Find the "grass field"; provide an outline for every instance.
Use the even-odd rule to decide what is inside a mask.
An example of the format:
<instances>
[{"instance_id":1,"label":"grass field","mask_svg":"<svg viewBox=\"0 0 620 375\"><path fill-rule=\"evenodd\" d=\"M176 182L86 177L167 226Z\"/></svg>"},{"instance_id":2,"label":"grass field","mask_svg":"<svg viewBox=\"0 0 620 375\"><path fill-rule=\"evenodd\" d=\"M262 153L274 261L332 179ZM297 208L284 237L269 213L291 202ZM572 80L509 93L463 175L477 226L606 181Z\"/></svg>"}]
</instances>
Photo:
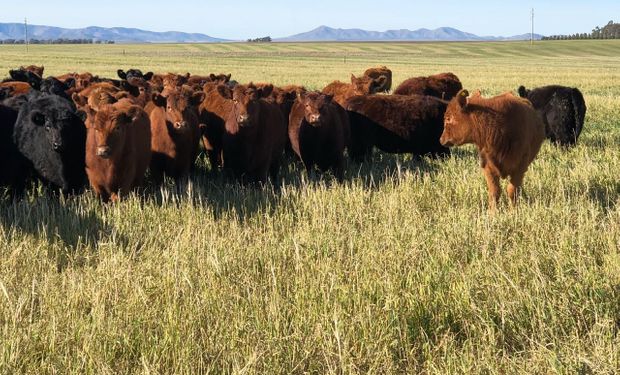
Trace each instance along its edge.
<instances>
[{"instance_id":1,"label":"grass field","mask_svg":"<svg viewBox=\"0 0 620 375\"><path fill-rule=\"evenodd\" d=\"M191 187L179 198L171 188L151 189L145 199L135 195L117 205L101 206L90 193L65 199L53 198L40 189L31 191L26 200L0 202L0 373L94 373L224 373L247 374L309 373L542 374L620 374L620 41L567 41L530 44L520 43L266 44L49 46L0 46L0 71L31 63L44 64L48 75L82 70L113 77L117 68L200 73L229 72L239 81L270 81L276 84L298 83L317 90L335 79L345 80L378 63L393 68L395 84L411 76L453 71L468 89L491 95L519 87L557 83L581 88L589 109L578 147L567 151L545 144L526 177L520 209L508 210L506 201L495 215L487 213L486 188L473 147L458 148L448 160L415 161L408 157L376 154L372 165L349 165L346 181L307 183L296 164L284 171L282 190L241 188L206 176L204 159Z\"/></svg>"}]
</instances>

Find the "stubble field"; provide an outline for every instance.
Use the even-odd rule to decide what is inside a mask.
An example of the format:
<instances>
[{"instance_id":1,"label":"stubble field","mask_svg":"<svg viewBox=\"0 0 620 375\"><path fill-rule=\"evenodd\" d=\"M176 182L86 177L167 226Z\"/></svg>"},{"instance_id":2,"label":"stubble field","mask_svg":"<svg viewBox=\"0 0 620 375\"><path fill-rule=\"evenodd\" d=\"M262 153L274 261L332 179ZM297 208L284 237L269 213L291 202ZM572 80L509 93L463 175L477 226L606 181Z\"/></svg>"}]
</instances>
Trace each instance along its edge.
<instances>
[{"instance_id":1,"label":"stubble field","mask_svg":"<svg viewBox=\"0 0 620 375\"><path fill-rule=\"evenodd\" d=\"M329 179L309 183L300 166L290 162L283 173L281 190L245 188L208 175L204 156L190 187L178 197L170 184L163 188L148 187L146 194L133 196L115 205L100 205L91 192L62 200L35 186L22 201L0 200L0 373L145 373L224 373L247 374L308 373L546 374L550 373L617 374L620 367L620 41L568 41L529 43L387 43L41 46L0 46L0 73L20 65L43 64L48 76L79 70L115 78L117 68L136 67L157 72L230 73L240 82L272 82L278 85L297 83L316 90L336 79L345 80L371 66L386 65L394 71L394 85L409 77L451 71L460 76L465 88L493 95L525 85L529 87L555 83L581 88L589 108L578 147L564 151L546 143L526 176L520 209L508 210L505 196L498 214L487 212L486 189L474 147L457 148L448 160L421 159L376 153L372 164L349 163L344 184Z\"/></svg>"}]
</instances>

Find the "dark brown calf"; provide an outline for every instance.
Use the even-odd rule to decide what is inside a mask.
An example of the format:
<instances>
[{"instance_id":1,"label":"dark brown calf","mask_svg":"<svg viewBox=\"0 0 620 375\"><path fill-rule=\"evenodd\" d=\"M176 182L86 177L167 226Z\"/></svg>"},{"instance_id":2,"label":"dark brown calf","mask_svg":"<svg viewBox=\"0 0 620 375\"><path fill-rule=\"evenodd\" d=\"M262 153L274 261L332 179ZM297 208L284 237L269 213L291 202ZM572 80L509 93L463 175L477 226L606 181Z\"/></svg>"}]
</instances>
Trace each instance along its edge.
<instances>
[{"instance_id":1,"label":"dark brown calf","mask_svg":"<svg viewBox=\"0 0 620 375\"><path fill-rule=\"evenodd\" d=\"M232 102L232 109L226 118L225 129L222 140L224 167L243 181L252 182L266 182L269 174L276 184L279 171L280 161L284 150L286 139L286 125L280 109L277 105L261 98L267 96L266 91L271 91L270 87L258 88L251 83L247 85L238 85L232 90L226 85L218 85L218 91L223 98Z\"/></svg>"},{"instance_id":2,"label":"dark brown calf","mask_svg":"<svg viewBox=\"0 0 620 375\"><path fill-rule=\"evenodd\" d=\"M288 128L288 133L293 151L299 156L309 173L316 164L323 173L330 168L338 179L342 180L344 172L344 151L350 140L350 129L348 116L345 110L338 104L332 101L332 96L317 92L299 93L291 111Z\"/></svg>"},{"instance_id":3,"label":"dark brown calf","mask_svg":"<svg viewBox=\"0 0 620 375\"><path fill-rule=\"evenodd\" d=\"M144 176L151 159L151 134L149 118L145 111L140 107L135 105L129 100L123 99L114 104L102 106L96 109L86 106L87 119L86 123L87 129L86 152L86 170L90 184L97 195L105 202L110 200L117 201L120 195L128 194L132 189L142 184Z\"/></svg>"},{"instance_id":4,"label":"dark brown calf","mask_svg":"<svg viewBox=\"0 0 620 375\"><path fill-rule=\"evenodd\" d=\"M351 125L351 145L348 152L351 158L359 162L370 157L374 146L387 153L411 153L416 156L428 155L435 156L444 156L450 152L438 142L443 130L443 123L447 102L430 96L374 95L369 96L355 96L346 101L346 108L348 112Z\"/></svg>"},{"instance_id":5,"label":"dark brown calf","mask_svg":"<svg viewBox=\"0 0 620 375\"><path fill-rule=\"evenodd\" d=\"M154 92L152 100L145 108L150 117L151 135L151 147L152 155L150 169L154 179L158 183L162 183L164 174L173 178L177 181L187 177L192 170L198 153L200 136L199 119L197 107L204 99L205 93L201 91L195 93L189 89L179 90L173 90L169 89L165 96Z\"/></svg>"},{"instance_id":6,"label":"dark brown calf","mask_svg":"<svg viewBox=\"0 0 620 375\"><path fill-rule=\"evenodd\" d=\"M226 119L232 110L232 101L225 98L219 93L218 84L214 83L209 83L204 86L205 98L199 107L199 112L203 144L211 165L211 170L214 171L223 166L222 153L222 140L224 132Z\"/></svg>"},{"instance_id":7,"label":"dark brown calf","mask_svg":"<svg viewBox=\"0 0 620 375\"><path fill-rule=\"evenodd\" d=\"M542 120L528 100L516 97L509 92L492 98L482 98L479 93L470 98L467 90L462 90L449 104L445 117L445 129L441 137L441 143L449 147L472 143L478 147L481 164L487 182L490 208L495 209L500 197L500 178L509 178L507 193L513 206L517 204L517 197L523 181L524 175L537 154L545 137L545 127Z\"/></svg>"},{"instance_id":8,"label":"dark brown calf","mask_svg":"<svg viewBox=\"0 0 620 375\"><path fill-rule=\"evenodd\" d=\"M346 99L358 95L369 95L379 92L380 88L384 86L387 79L384 75L376 79L365 76L357 78L352 73L351 78L351 83L347 84L340 81L335 81L331 83L322 90L322 93L332 95L335 101L339 104L344 107Z\"/></svg>"},{"instance_id":9,"label":"dark brown calf","mask_svg":"<svg viewBox=\"0 0 620 375\"><path fill-rule=\"evenodd\" d=\"M393 94L400 95L425 95L437 97L446 100L450 100L462 89L462 85L458 77L452 73L440 73L442 74L433 75L426 77L418 77L407 79L394 90Z\"/></svg>"}]
</instances>

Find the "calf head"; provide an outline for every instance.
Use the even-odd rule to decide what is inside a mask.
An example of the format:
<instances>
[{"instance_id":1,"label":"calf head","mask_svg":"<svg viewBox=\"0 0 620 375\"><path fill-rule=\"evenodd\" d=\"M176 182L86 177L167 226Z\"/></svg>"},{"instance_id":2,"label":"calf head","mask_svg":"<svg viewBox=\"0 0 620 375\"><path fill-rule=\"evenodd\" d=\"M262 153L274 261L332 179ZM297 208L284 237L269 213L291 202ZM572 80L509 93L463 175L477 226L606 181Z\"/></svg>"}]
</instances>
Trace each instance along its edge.
<instances>
[{"instance_id":1,"label":"calf head","mask_svg":"<svg viewBox=\"0 0 620 375\"><path fill-rule=\"evenodd\" d=\"M69 99L67 92L70 89L75 86L75 79L70 78L63 82L54 77L48 77L41 82L40 91L51 94L60 96L66 99Z\"/></svg>"},{"instance_id":2,"label":"calf head","mask_svg":"<svg viewBox=\"0 0 620 375\"><path fill-rule=\"evenodd\" d=\"M166 96L156 93L152 94L152 102L157 106L161 107L165 110L166 118L166 124L169 132L176 133L184 133L196 128L199 122L197 109L204 99L206 95L203 91L194 92L191 90L183 89L185 90L174 90L167 92Z\"/></svg>"},{"instance_id":3,"label":"calf head","mask_svg":"<svg viewBox=\"0 0 620 375\"><path fill-rule=\"evenodd\" d=\"M304 110L304 120L314 127L318 127L322 126L325 119L329 116L328 109L332 102L333 96L320 93L321 92L307 92L309 93L298 94L298 99L303 106Z\"/></svg>"},{"instance_id":4,"label":"calf head","mask_svg":"<svg viewBox=\"0 0 620 375\"><path fill-rule=\"evenodd\" d=\"M439 141L445 147L458 146L470 142L473 124L469 115L470 107L468 102L469 92L466 90L462 90L449 102L444 118L444 129Z\"/></svg>"},{"instance_id":5,"label":"calf head","mask_svg":"<svg viewBox=\"0 0 620 375\"><path fill-rule=\"evenodd\" d=\"M217 89L221 96L233 101L231 116L233 116L234 122L238 128L251 127L255 124L260 114L260 100L270 95L273 89L273 85L266 85L262 87L257 87L251 83L248 85L237 85L231 90L227 85L218 85Z\"/></svg>"},{"instance_id":6,"label":"calf head","mask_svg":"<svg viewBox=\"0 0 620 375\"><path fill-rule=\"evenodd\" d=\"M117 69L117 74L121 79L125 80L129 80L133 78L138 78L146 80L150 80L153 76L153 72L149 72L145 74L142 73L141 70L137 69L130 69L126 71L126 72L121 69Z\"/></svg>"},{"instance_id":7,"label":"calf head","mask_svg":"<svg viewBox=\"0 0 620 375\"><path fill-rule=\"evenodd\" d=\"M223 84L229 82L231 77L231 74L215 74L211 73L209 76L212 83L213 82L219 83Z\"/></svg>"},{"instance_id":8,"label":"calf head","mask_svg":"<svg viewBox=\"0 0 620 375\"><path fill-rule=\"evenodd\" d=\"M10 70L9 73L12 79L16 81L25 82L29 84L35 89L39 90L41 82L41 77L35 73L21 68L17 70Z\"/></svg>"},{"instance_id":9,"label":"calf head","mask_svg":"<svg viewBox=\"0 0 620 375\"><path fill-rule=\"evenodd\" d=\"M351 78L351 83L354 90L355 95L367 95L374 94L380 91L385 84L387 79L383 74L377 78L373 78L368 76L356 77L352 73Z\"/></svg>"},{"instance_id":10,"label":"calf head","mask_svg":"<svg viewBox=\"0 0 620 375\"><path fill-rule=\"evenodd\" d=\"M86 108L87 119L86 124L90 136L94 137L96 147L95 152L97 156L106 159L114 158L119 156L124 148L126 139L126 134L127 130L137 118L143 114L143 110L139 106L133 105L125 107L117 106L114 104L105 104L96 109L89 107Z\"/></svg>"},{"instance_id":11,"label":"calf head","mask_svg":"<svg viewBox=\"0 0 620 375\"><path fill-rule=\"evenodd\" d=\"M528 98L530 92L531 91L527 89L523 86L520 86L518 89L518 93L520 97L524 98Z\"/></svg>"}]
</instances>

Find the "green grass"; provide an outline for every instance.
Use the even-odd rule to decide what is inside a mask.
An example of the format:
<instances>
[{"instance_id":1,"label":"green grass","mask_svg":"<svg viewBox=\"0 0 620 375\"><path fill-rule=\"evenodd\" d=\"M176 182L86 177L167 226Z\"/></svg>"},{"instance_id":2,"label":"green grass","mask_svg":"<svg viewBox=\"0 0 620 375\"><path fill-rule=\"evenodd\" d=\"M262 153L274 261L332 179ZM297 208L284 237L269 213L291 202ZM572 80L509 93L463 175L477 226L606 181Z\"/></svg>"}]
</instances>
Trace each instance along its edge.
<instances>
[{"instance_id":1,"label":"green grass","mask_svg":"<svg viewBox=\"0 0 620 375\"><path fill-rule=\"evenodd\" d=\"M411 76L450 70L460 76L466 88L491 95L517 88L555 83L580 87L589 105L585 128L577 147L565 152L546 143L525 178L525 193L518 210L509 210L505 201L497 214L487 213L486 188L473 147L458 148L448 160L415 161L408 157L377 154L372 165L349 165L346 182L306 183L298 165L286 167L281 192L238 187L206 175L204 158L190 190L178 198L171 188L150 188L147 197L133 196L116 205L101 206L91 193L63 200L36 189L20 202L0 202L0 373L217 373L262 374L290 373L567 374L615 374L620 372L620 124L620 41L570 41L538 43L532 47L525 43L274 44L42 46L0 46L0 72L24 64L43 63L48 74L85 70L112 77L117 68L141 67L145 70L201 73L230 72L237 81L269 81L279 84L300 83L314 89L383 63L395 71L395 84Z\"/></svg>"}]
</instances>

